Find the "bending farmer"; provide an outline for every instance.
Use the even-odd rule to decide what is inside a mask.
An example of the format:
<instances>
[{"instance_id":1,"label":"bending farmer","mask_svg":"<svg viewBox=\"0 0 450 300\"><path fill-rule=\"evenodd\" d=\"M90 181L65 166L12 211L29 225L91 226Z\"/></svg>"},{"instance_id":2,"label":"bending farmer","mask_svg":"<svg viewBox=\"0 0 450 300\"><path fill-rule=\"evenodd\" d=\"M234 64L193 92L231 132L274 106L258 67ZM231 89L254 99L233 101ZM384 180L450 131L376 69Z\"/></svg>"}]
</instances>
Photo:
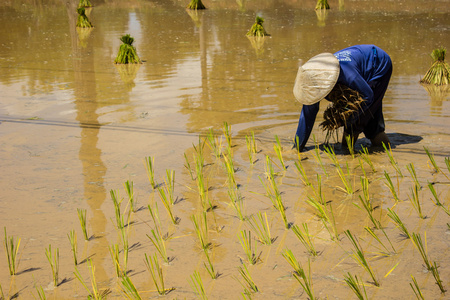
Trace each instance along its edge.
<instances>
[{"instance_id":1,"label":"bending farmer","mask_svg":"<svg viewBox=\"0 0 450 300\"><path fill-rule=\"evenodd\" d=\"M295 146L299 151L303 150L310 136L319 108L319 101L325 98L330 101L335 101L331 95L339 89L341 96L343 88L354 91L362 100L355 111L347 119L341 120L337 126L344 126L343 145L346 145L346 137L351 136L353 145L362 131L366 137L371 140L372 146L379 146L390 143L385 133L385 127L382 109L382 101L392 73L392 63L388 54L380 48L374 45L355 45L339 51L333 54L329 53L323 53L315 56L299 67L293 91L296 99L303 104L295 139Z\"/></svg>"}]
</instances>

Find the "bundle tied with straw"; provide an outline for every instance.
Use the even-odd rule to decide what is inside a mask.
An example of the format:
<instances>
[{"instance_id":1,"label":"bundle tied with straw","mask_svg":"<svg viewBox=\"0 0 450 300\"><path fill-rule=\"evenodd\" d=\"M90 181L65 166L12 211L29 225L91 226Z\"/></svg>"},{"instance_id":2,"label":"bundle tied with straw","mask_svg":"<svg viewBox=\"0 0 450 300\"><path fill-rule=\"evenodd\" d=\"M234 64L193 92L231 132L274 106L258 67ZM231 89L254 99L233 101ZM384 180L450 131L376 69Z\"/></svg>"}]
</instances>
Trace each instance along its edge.
<instances>
[{"instance_id":1,"label":"bundle tied with straw","mask_svg":"<svg viewBox=\"0 0 450 300\"><path fill-rule=\"evenodd\" d=\"M360 94L360 93L344 85L340 84L336 84L332 91L325 98L333 103L326 108L323 115L324 121L319 125L323 131L327 130L327 137L328 137L341 126L345 126L348 120L361 109L361 104L365 101Z\"/></svg>"},{"instance_id":2,"label":"bundle tied with straw","mask_svg":"<svg viewBox=\"0 0 450 300\"><path fill-rule=\"evenodd\" d=\"M121 40L123 44L119 47L119 52L114 62L116 64L134 64L141 63L141 61L138 56L136 50L136 48L131 44L134 42L134 38L133 38L128 34L123 36L119 39Z\"/></svg>"},{"instance_id":3,"label":"bundle tied with straw","mask_svg":"<svg viewBox=\"0 0 450 300\"><path fill-rule=\"evenodd\" d=\"M188 4L187 8L190 9L195 10L202 9L206 9L206 8L203 4L201 0L190 0L192 1Z\"/></svg>"},{"instance_id":4,"label":"bundle tied with straw","mask_svg":"<svg viewBox=\"0 0 450 300\"><path fill-rule=\"evenodd\" d=\"M317 4L316 5L315 10L330 9L330 7L327 0L318 0Z\"/></svg>"},{"instance_id":5,"label":"bundle tied with straw","mask_svg":"<svg viewBox=\"0 0 450 300\"><path fill-rule=\"evenodd\" d=\"M258 16L257 15L255 22L252 26L250 30L247 32L247 36L271 36L265 30L263 26L264 19Z\"/></svg>"},{"instance_id":6,"label":"bundle tied with straw","mask_svg":"<svg viewBox=\"0 0 450 300\"><path fill-rule=\"evenodd\" d=\"M449 84L450 80L450 67L445 61L446 49L442 47L432 51L431 55L433 62L430 68L420 82L420 83L438 85L445 85Z\"/></svg>"},{"instance_id":7,"label":"bundle tied with straw","mask_svg":"<svg viewBox=\"0 0 450 300\"><path fill-rule=\"evenodd\" d=\"M78 16L76 27L83 28L92 28L93 26L91 22L89 20L85 13L85 8L83 7L77 8Z\"/></svg>"}]
</instances>

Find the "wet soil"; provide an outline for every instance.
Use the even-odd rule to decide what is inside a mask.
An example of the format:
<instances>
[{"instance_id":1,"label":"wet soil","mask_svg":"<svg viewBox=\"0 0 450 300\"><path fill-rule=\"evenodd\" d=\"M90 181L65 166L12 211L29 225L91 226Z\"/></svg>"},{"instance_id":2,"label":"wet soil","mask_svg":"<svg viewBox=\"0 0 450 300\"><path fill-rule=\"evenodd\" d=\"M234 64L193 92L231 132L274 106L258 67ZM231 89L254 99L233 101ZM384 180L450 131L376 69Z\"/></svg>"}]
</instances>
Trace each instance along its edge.
<instances>
[{"instance_id":1,"label":"wet soil","mask_svg":"<svg viewBox=\"0 0 450 300\"><path fill-rule=\"evenodd\" d=\"M431 64L430 52L441 45L448 49L450 27L448 1L343 1L329 1L332 8L327 14L316 14L313 1L203 1L208 10L195 13L185 11L186 1L94 1L87 14L95 27L91 30L75 29L77 1L18 1L0 3L1 36L0 59L0 156L0 224L16 241L20 238L17 273L10 277L4 246L0 263L0 282L5 298L38 299L36 287L42 287L48 299L86 298L89 293L77 279L68 234L74 229L78 237L78 269L89 289L92 278L87 260L91 259L99 291L109 290L108 298L123 298L121 279L117 278L108 247L118 244L122 268L124 252L110 191L115 189L123 200L121 207L127 221L129 252L127 274L143 298L159 297L144 260L157 252L149 237L155 226L147 207L158 205L162 233L169 235L166 244L170 264L161 262L166 288L176 288L164 297L191 299L198 297L191 285L194 272L198 271L209 299L237 299L247 287L238 270L245 264L259 290L250 296L256 299L308 299L283 254L288 248L310 274L316 298L351 299L356 297L344 281L347 272L363 281L368 299L414 299L411 283L413 275L426 299L444 299L449 295L442 293L411 239L405 238L387 213L394 210L410 232L420 234L427 247L429 260L436 263L445 290L450 286L449 236L450 170L445 160L450 156L450 114L449 89L423 86L418 83ZM321 52L332 52L359 43L373 43L387 51L393 60L394 73L383 103L387 134L391 141L394 165L382 149L369 149L370 166L364 154L352 156L341 151L341 145L332 139L338 163L354 192L348 193L333 160L324 149L325 134L316 125L314 132L317 143L311 140L300 157L291 147L301 107L294 99L292 89L299 62ZM241 230L252 231L248 221L240 221L231 205L228 176L224 164L229 146L246 218L266 212L274 244L265 245L254 239L259 259L255 265L249 264L239 240ZM207 211L209 255L219 277L213 281L204 267L206 256L200 247L191 217L203 213L195 176L189 174L186 158L194 172L199 149L204 149L204 173L209 198L215 209ZM155 179L163 188L167 170L175 171L174 212L180 223L172 224L157 189L151 188L144 163L147 157L154 158ZM144 63L137 66L119 66L112 64L120 45L120 36L129 33L135 38L134 46ZM286 229L280 213L266 195L267 160L269 156L290 228ZM364 229L374 227L361 203L362 192L361 176L369 180L368 194L382 229L374 229L381 244ZM357 238L380 285L376 287L369 273L351 257L353 247L346 233L347 229ZM307 222L318 256L312 258L291 228ZM49 245L60 252L59 287L53 287L51 268L45 254ZM272 36L254 42L245 36L258 14L264 18L264 27ZM329 215L333 211L334 222L323 222L310 201L316 197L320 185ZM128 215L128 197L123 186L126 181L133 182L137 208ZM84 241L76 209L86 209L89 241ZM223 154L216 158L206 137L211 129ZM250 162L246 140L253 132L258 150ZM411 202L417 184L422 218ZM358 153L371 143L362 136L355 145ZM400 202L395 200L384 174L390 175ZM305 185L297 167L302 165L312 186ZM274 150L279 137L285 169ZM437 206L428 184L432 184L444 208ZM231 144L226 143L224 124L230 125ZM440 171L434 168L424 148L431 152ZM337 238L324 225L336 229Z\"/></svg>"}]
</instances>

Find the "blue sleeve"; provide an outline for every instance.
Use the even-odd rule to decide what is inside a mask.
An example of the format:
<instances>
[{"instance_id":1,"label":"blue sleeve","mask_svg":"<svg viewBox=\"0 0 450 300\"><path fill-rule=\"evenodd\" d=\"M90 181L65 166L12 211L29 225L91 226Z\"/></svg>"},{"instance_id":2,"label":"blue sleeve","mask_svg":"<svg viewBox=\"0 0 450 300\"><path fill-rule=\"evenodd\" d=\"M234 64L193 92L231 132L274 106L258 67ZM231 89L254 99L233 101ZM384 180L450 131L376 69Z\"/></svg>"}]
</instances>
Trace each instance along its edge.
<instances>
[{"instance_id":1,"label":"blue sleeve","mask_svg":"<svg viewBox=\"0 0 450 300\"><path fill-rule=\"evenodd\" d=\"M320 107L320 101L315 104L311 105L303 105L300 116L296 133L294 144L296 148L300 151L302 151L308 140L313 128L316 117ZM298 139L298 144L297 142Z\"/></svg>"}]
</instances>

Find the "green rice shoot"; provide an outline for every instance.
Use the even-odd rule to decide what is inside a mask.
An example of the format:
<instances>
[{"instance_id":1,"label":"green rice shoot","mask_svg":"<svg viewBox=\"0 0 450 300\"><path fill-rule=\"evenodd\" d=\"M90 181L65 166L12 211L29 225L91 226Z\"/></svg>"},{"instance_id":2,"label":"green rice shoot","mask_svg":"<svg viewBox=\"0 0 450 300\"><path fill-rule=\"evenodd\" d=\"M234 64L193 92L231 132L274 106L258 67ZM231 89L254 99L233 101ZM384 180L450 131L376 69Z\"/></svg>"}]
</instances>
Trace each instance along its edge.
<instances>
[{"instance_id":1,"label":"green rice shoot","mask_svg":"<svg viewBox=\"0 0 450 300\"><path fill-rule=\"evenodd\" d=\"M247 36L257 36L255 37L271 36L265 30L263 26L264 20L262 17L256 16L256 18L255 22L247 33Z\"/></svg>"}]
</instances>

